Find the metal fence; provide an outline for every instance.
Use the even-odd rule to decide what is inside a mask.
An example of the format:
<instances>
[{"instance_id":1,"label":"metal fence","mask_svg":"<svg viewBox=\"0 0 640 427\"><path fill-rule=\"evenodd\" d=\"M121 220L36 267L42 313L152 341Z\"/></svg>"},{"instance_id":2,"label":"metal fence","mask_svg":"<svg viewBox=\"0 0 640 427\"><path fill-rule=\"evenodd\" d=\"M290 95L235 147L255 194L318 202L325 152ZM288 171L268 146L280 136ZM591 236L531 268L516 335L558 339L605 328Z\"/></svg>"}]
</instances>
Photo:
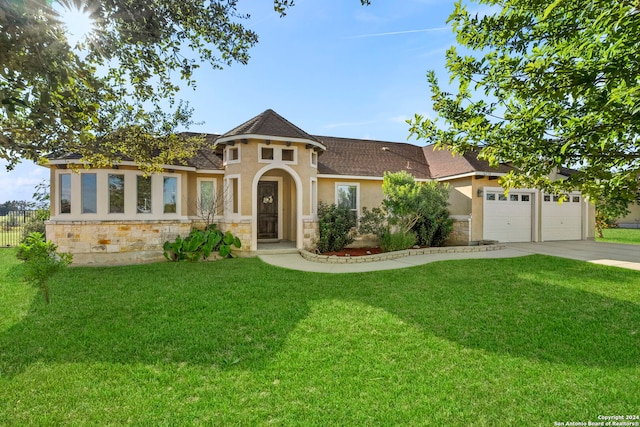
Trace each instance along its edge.
<instances>
[{"instance_id":1,"label":"metal fence","mask_svg":"<svg viewBox=\"0 0 640 427\"><path fill-rule=\"evenodd\" d=\"M33 210L27 210L23 211L10 211L0 216L0 247L12 247L20 244L24 235L24 229L26 224L37 219L37 211Z\"/></svg>"}]
</instances>

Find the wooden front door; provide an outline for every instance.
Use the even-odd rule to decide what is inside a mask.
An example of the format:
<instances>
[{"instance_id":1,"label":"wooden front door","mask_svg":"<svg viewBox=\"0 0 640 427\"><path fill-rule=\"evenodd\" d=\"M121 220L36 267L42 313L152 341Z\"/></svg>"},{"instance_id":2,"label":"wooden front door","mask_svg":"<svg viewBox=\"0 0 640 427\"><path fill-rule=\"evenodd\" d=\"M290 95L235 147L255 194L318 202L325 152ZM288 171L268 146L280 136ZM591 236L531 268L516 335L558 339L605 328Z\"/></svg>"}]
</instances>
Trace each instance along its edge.
<instances>
[{"instance_id":1,"label":"wooden front door","mask_svg":"<svg viewBox=\"0 0 640 427\"><path fill-rule=\"evenodd\" d=\"M257 239L278 239L278 181L260 181L258 184L258 225L257 229L258 233Z\"/></svg>"}]
</instances>

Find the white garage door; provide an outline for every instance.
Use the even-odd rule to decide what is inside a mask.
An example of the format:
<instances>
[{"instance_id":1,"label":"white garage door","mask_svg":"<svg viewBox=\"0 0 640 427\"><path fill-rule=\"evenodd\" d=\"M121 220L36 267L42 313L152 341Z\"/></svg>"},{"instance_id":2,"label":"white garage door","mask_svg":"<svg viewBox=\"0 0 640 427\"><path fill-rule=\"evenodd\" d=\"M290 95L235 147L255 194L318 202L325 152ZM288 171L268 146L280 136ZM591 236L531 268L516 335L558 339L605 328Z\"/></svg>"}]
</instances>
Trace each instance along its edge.
<instances>
[{"instance_id":1,"label":"white garage door","mask_svg":"<svg viewBox=\"0 0 640 427\"><path fill-rule=\"evenodd\" d=\"M532 240L532 215L533 197L531 193L522 193L511 191L506 197L501 190L495 191L485 190L484 201L483 238L486 240L496 240L502 242L528 242Z\"/></svg>"},{"instance_id":2,"label":"white garage door","mask_svg":"<svg viewBox=\"0 0 640 427\"><path fill-rule=\"evenodd\" d=\"M569 195L567 200L562 203L558 203L558 196L543 195L542 206L542 241L567 240L580 240L582 237L582 209L581 205L582 197L579 195Z\"/></svg>"}]
</instances>

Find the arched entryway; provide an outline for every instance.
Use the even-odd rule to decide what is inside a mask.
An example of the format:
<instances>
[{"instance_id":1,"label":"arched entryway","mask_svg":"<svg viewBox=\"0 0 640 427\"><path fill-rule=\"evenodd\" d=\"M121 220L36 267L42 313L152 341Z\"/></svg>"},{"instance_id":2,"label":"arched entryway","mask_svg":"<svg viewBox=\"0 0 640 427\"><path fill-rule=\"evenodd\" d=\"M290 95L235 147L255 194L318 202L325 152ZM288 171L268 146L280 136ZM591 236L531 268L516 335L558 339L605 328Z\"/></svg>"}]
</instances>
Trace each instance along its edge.
<instances>
[{"instance_id":1,"label":"arched entryway","mask_svg":"<svg viewBox=\"0 0 640 427\"><path fill-rule=\"evenodd\" d=\"M302 190L301 179L293 169L285 165L268 165L258 171L254 177L252 185L252 234L251 251L257 251L259 242L293 242L298 249L302 248L303 243L302 236Z\"/></svg>"}]
</instances>

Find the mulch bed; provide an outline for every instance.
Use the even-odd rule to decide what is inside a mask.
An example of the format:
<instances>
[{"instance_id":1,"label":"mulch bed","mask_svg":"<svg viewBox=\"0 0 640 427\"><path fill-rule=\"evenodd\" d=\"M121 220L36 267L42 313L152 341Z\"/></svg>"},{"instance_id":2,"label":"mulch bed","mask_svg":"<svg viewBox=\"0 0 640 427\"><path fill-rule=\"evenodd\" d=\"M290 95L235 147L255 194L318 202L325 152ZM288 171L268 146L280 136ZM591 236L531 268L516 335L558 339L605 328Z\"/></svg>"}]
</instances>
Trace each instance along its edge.
<instances>
[{"instance_id":1,"label":"mulch bed","mask_svg":"<svg viewBox=\"0 0 640 427\"><path fill-rule=\"evenodd\" d=\"M352 257L370 255L382 253L382 250L378 247L371 247L367 248L346 248L342 250L338 251L324 253L321 255L326 255L331 256L335 255L341 257L349 256Z\"/></svg>"}]
</instances>

